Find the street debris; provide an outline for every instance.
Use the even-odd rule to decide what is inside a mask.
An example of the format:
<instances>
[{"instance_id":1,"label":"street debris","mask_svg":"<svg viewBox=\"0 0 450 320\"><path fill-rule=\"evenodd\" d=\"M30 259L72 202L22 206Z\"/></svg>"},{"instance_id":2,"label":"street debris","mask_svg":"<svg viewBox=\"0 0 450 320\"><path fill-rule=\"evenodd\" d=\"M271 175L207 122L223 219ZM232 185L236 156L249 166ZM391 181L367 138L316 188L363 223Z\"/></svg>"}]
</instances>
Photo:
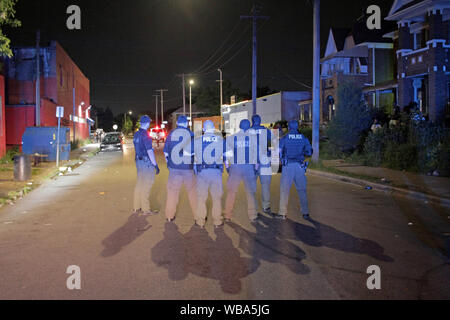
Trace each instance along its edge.
<instances>
[{"instance_id":1,"label":"street debris","mask_svg":"<svg viewBox=\"0 0 450 320\"><path fill-rule=\"evenodd\" d=\"M99 192L100 195L105 195L107 193L105 192Z\"/></svg>"},{"instance_id":2,"label":"street debris","mask_svg":"<svg viewBox=\"0 0 450 320\"><path fill-rule=\"evenodd\" d=\"M4 222L4 224L13 224L13 222L11 221L8 221Z\"/></svg>"},{"instance_id":3,"label":"street debris","mask_svg":"<svg viewBox=\"0 0 450 320\"><path fill-rule=\"evenodd\" d=\"M61 172L65 172L67 169L67 167L59 167L59 171Z\"/></svg>"},{"instance_id":4,"label":"street debris","mask_svg":"<svg viewBox=\"0 0 450 320\"><path fill-rule=\"evenodd\" d=\"M367 190L371 190L374 189L370 186L366 186L365 189Z\"/></svg>"},{"instance_id":5,"label":"street debris","mask_svg":"<svg viewBox=\"0 0 450 320\"><path fill-rule=\"evenodd\" d=\"M411 226L414 224L410 222L409 221L408 225Z\"/></svg>"}]
</instances>

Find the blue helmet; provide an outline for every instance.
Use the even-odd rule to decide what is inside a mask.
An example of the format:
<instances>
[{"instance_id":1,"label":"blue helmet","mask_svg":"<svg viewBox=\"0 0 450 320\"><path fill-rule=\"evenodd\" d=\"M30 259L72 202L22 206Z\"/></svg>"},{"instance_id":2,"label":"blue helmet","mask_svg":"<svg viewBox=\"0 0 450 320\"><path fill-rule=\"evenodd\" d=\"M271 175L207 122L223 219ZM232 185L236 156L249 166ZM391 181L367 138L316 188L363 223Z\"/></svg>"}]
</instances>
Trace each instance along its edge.
<instances>
[{"instance_id":1,"label":"blue helmet","mask_svg":"<svg viewBox=\"0 0 450 320\"><path fill-rule=\"evenodd\" d=\"M246 119L242 120L241 120L239 128L245 131L249 129L250 129L251 125L250 121Z\"/></svg>"},{"instance_id":2,"label":"blue helmet","mask_svg":"<svg viewBox=\"0 0 450 320\"><path fill-rule=\"evenodd\" d=\"M177 119L177 124L183 123L187 123L188 121L186 116L184 115L180 115Z\"/></svg>"},{"instance_id":3,"label":"blue helmet","mask_svg":"<svg viewBox=\"0 0 450 320\"><path fill-rule=\"evenodd\" d=\"M209 130L213 130L215 129L214 122L210 120L206 120L203 124L203 130L205 131Z\"/></svg>"},{"instance_id":4,"label":"blue helmet","mask_svg":"<svg viewBox=\"0 0 450 320\"><path fill-rule=\"evenodd\" d=\"M261 123L261 117L257 114L256 114L252 116L252 121L254 126L259 126Z\"/></svg>"},{"instance_id":5,"label":"blue helmet","mask_svg":"<svg viewBox=\"0 0 450 320\"><path fill-rule=\"evenodd\" d=\"M290 120L292 121L289 121L288 126L290 131L293 131L298 130L299 124L298 126L298 121L294 120Z\"/></svg>"},{"instance_id":6,"label":"blue helmet","mask_svg":"<svg viewBox=\"0 0 450 320\"><path fill-rule=\"evenodd\" d=\"M152 122L151 121L151 118L149 116L145 115L143 115L142 117L141 115L140 122L141 124L148 123Z\"/></svg>"}]
</instances>

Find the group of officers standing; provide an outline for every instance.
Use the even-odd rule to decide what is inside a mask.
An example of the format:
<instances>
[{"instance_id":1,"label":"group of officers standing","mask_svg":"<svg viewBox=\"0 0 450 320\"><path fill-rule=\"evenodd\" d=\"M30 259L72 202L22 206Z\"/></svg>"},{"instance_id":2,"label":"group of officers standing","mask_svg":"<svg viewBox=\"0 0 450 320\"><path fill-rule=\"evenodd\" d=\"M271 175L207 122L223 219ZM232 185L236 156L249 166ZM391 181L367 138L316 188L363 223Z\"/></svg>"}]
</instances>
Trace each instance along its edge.
<instances>
[{"instance_id":1,"label":"group of officers standing","mask_svg":"<svg viewBox=\"0 0 450 320\"><path fill-rule=\"evenodd\" d=\"M212 219L215 227L223 226L224 221L229 222L233 217L233 212L236 196L240 183L244 183L247 199L248 218L253 223L258 221L258 205L256 199L257 181L259 177L262 190L262 211L280 220L286 220L288 200L291 187L294 182L298 193L303 217L309 218L309 210L306 190L305 157L313 155L310 141L298 131L298 121L289 121L289 132L281 138L277 137L268 129L261 125L261 116L253 115L251 124L249 120L241 120L239 132L224 138L216 129L213 122L208 120L203 123L203 134L197 137L189 130L187 117L182 115L177 118L177 128L171 131L166 140L163 150L169 172L165 213L167 221L171 222L175 219L180 190L183 184L186 189L196 225L203 228L207 218L206 201L210 192L212 200ZM146 215L153 215L159 212L150 208L149 195L156 176L160 172L152 145L152 140L148 134L151 120L147 115L140 118L140 128L134 136L135 157L137 170L137 182L134 194L134 212ZM272 213L271 205L272 152L278 152L282 170L280 185L280 200L279 213ZM225 168L228 173L227 193L223 212L221 201L223 193L222 175Z\"/></svg>"}]
</instances>

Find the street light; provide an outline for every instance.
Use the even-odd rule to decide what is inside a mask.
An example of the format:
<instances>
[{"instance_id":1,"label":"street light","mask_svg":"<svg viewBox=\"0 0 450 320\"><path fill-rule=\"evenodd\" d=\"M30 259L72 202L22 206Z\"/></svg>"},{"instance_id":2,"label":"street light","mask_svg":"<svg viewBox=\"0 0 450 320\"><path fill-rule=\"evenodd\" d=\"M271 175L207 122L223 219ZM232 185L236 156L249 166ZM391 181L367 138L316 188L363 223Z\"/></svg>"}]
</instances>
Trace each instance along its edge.
<instances>
[{"instance_id":1,"label":"street light","mask_svg":"<svg viewBox=\"0 0 450 320\"><path fill-rule=\"evenodd\" d=\"M194 84L194 80L191 79L189 82L189 98L190 114L190 123L189 121L191 132L192 130L192 85Z\"/></svg>"},{"instance_id":2,"label":"street light","mask_svg":"<svg viewBox=\"0 0 450 320\"><path fill-rule=\"evenodd\" d=\"M113 128L116 132L118 128L118 127L115 123L113 126Z\"/></svg>"}]
</instances>

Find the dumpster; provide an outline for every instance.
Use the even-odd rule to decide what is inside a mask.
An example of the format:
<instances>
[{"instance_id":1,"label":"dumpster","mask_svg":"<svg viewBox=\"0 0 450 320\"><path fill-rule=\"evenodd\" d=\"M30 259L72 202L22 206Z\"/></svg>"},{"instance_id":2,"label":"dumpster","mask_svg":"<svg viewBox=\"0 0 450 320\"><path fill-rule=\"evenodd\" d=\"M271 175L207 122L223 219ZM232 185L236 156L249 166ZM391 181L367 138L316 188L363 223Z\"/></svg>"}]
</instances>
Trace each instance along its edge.
<instances>
[{"instance_id":1,"label":"dumpster","mask_svg":"<svg viewBox=\"0 0 450 320\"><path fill-rule=\"evenodd\" d=\"M58 127L27 127L22 137L22 149L24 154L31 155L37 154L44 155L48 155L48 161L56 161L57 147L57 137ZM70 140L70 129L65 127L61 127L59 136L60 142L60 160L70 160L70 153L71 149Z\"/></svg>"},{"instance_id":2,"label":"dumpster","mask_svg":"<svg viewBox=\"0 0 450 320\"><path fill-rule=\"evenodd\" d=\"M14 157L14 179L17 181L23 181L30 180L32 171L31 170L31 160L30 156L26 155L20 155Z\"/></svg>"}]
</instances>

